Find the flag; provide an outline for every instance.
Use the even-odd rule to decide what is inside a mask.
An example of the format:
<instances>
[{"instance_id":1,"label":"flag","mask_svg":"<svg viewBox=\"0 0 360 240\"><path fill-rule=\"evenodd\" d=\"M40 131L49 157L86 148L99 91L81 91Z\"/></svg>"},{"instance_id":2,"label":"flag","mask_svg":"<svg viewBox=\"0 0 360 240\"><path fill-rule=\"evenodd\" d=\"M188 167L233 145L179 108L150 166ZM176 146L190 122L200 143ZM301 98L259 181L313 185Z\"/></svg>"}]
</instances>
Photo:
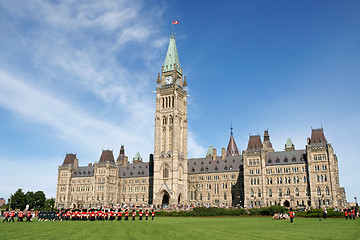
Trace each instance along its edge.
<instances>
[{"instance_id":1,"label":"flag","mask_svg":"<svg viewBox=\"0 0 360 240\"><path fill-rule=\"evenodd\" d=\"M178 21L172 21L173 24L178 24Z\"/></svg>"}]
</instances>

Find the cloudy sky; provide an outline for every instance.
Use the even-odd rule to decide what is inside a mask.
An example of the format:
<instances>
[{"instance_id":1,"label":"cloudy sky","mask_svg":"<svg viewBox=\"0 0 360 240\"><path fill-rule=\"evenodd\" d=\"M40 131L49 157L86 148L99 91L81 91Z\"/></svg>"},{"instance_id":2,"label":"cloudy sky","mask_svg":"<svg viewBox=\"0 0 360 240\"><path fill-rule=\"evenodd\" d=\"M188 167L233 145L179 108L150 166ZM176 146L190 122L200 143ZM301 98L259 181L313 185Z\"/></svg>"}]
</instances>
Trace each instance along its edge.
<instances>
[{"instance_id":1,"label":"cloudy sky","mask_svg":"<svg viewBox=\"0 0 360 240\"><path fill-rule=\"evenodd\" d=\"M345 187L349 201L360 192L359 156L360 132L360 1L231 1L208 1L204 4L191 1L144 1L140 0L66 1L10 1L0 1L0 134L0 197L8 198L9 194L21 187L26 191L43 190L48 197L55 197L58 165L62 163L66 153L76 153L81 165L97 162L103 149L112 149L116 158L121 144L125 145L126 153L131 160L138 150L146 162L153 149L154 121L156 76L164 62L173 20L178 20L175 30L180 62L187 79L190 98L188 103L189 131L189 157L203 157L209 144L219 149L227 146L232 121L235 139L240 150L246 149L249 134L261 134L267 128L275 150L283 150L287 138L291 137L297 149L304 148L312 128L323 127L327 140L331 142L339 158L340 184Z\"/></svg>"}]
</instances>

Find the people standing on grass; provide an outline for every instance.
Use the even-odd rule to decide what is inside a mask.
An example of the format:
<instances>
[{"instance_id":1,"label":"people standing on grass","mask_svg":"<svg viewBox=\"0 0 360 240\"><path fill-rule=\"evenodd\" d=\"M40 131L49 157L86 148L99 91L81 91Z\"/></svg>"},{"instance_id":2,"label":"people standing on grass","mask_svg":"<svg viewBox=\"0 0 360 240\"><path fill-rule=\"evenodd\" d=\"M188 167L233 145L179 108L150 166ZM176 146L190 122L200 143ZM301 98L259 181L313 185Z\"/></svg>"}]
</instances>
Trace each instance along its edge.
<instances>
[{"instance_id":1,"label":"people standing on grass","mask_svg":"<svg viewBox=\"0 0 360 240\"><path fill-rule=\"evenodd\" d=\"M323 218L326 219L327 219L327 211L326 206L323 210Z\"/></svg>"},{"instance_id":2,"label":"people standing on grass","mask_svg":"<svg viewBox=\"0 0 360 240\"><path fill-rule=\"evenodd\" d=\"M290 216L290 222L293 223L294 213L291 207L289 212L288 212Z\"/></svg>"}]
</instances>

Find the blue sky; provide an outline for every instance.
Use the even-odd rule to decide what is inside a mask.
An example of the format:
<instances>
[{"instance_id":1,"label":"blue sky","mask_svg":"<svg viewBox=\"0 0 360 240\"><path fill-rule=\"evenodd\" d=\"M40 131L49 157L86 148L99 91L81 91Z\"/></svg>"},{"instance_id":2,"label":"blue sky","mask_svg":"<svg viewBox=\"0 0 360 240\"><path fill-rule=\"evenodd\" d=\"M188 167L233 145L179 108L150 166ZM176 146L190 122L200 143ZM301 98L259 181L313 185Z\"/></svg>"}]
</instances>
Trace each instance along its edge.
<instances>
[{"instance_id":1,"label":"blue sky","mask_svg":"<svg viewBox=\"0 0 360 240\"><path fill-rule=\"evenodd\" d=\"M121 144L125 144L126 154L132 159L138 150L146 161L153 149L154 118L156 77L164 62L171 29L171 20L178 20L175 30L180 62L187 79L190 98L188 103L189 141L189 157L203 157L209 144L219 149L228 145L230 121L234 126L234 136L239 149L246 149L249 134L261 134L267 128L275 150L283 150L287 138L291 137L297 149L303 149L313 128L323 127L327 139L333 146L339 158L340 184L345 187L349 202L360 192L359 158L360 106L360 1L208 1L204 2L184 1L144 1L140 0L108 1L34 1L0 1L0 166L0 197L6 198L20 186L26 191L44 190L48 197L55 197L58 166L69 152L77 153L81 166L98 161L102 149L113 149L116 158Z\"/></svg>"}]
</instances>

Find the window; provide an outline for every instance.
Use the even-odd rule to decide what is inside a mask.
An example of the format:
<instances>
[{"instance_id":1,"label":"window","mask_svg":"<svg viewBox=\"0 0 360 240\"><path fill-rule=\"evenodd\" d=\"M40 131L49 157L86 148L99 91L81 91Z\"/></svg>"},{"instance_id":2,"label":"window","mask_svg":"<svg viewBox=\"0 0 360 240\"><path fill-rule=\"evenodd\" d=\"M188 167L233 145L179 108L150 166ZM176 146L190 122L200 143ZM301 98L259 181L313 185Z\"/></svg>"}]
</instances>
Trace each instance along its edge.
<instances>
[{"instance_id":1,"label":"window","mask_svg":"<svg viewBox=\"0 0 360 240\"><path fill-rule=\"evenodd\" d=\"M279 163L279 159L276 159L276 163Z\"/></svg>"},{"instance_id":2,"label":"window","mask_svg":"<svg viewBox=\"0 0 360 240\"><path fill-rule=\"evenodd\" d=\"M272 190L270 188L269 193L269 197L272 197Z\"/></svg>"},{"instance_id":3,"label":"window","mask_svg":"<svg viewBox=\"0 0 360 240\"><path fill-rule=\"evenodd\" d=\"M296 158L294 156L292 159L292 162L296 162Z\"/></svg>"},{"instance_id":4,"label":"window","mask_svg":"<svg viewBox=\"0 0 360 240\"><path fill-rule=\"evenodd\" d=\"M224 195L224 200L227 200L227 196L225 192Z\"/></svg>"},{"instance_id":5,"label":"window","mask_svg":"<svg viewBox=\"0 0 360 240\"><path fill-rule=\"evenodd\" d=\"M254 192L251 188L250 193L250 197L254 197Z\"/></svg>"},{"instance_id":6,"label":"window","mask_svg":"<svg viewBox=\"0 0 360 240\"><path fill-rule=\"evenodd\" d=\"M284 162L288 162L288 159L286 158L285 157Z\"/></svg>"},{"instance_id":7,"label":"window","mask_svg":"<svg viewBox=\"0 0 360 240\"><path fill-rule=\"evenodd\" d=\"M270 159L269 158L268 163L271 163L273 161Z\"/></svg>"},{"instance_id":8,"label":"window","mask_svg":"<svg viewBox=\"0 0 360 240\"><path fill-rule=\"evenodd\" d=\"M258 191L258 197L261 197L261 192L259 188Z\"/></svg>"},{"instance_id":9,"label":"window","mask_svg":"<svg viewBox=\"0 0 360 240\"><path fill-rule=\"evenodd\" d=\"M317 189L317 195L320 196L321 196L321 191L319 187Z\"/></svg>"},{"instance_id":10,"label":"window","mask_svg":"<svg viewBox=\"0 0 360 240\"><path fill-rule=\"evenodd\" d=\"M287 189L287 191L286 195L289 196L290 196L290 189Z\"/></svg>"},{"instance_id":11,"label":"window","mask_svg":"<svg viewBox=\"0 0 360 240\"><path fill-rule=\"evenodd\" d=\"M317 177L317 182L320 182L320 178L318 174Z\"/></svg>"},{"instance_id":12,"label":"window","mask_svg":"<svg viewBox=\"0 0 360 240\"><path fill-rule=\"evenodd\" d=\"M299 191L297 187L295 190L295 196L299 196Z\"/></svg>"},{"instance_id":13,"label":"window","mask_svg":"<svg viewBox=\"0 0 360 240\"><path fill-rule=\"evenodd\" d=\"M325 187L325 193L326 195L330 195L330 193L328 187Z\"/></svg>"},{"instance_id":14,"label":"window","mask_svg":"<svg viewBox=\"0 0 360 240\"><path fill-rule=\"evenodd\" d=\"M163 169L163 178L169 178L169 169L165 166Z\"/></svg>"},{"instance_id":15,"label":"window","mask_svg":"<svg viewBox=\"0 0 360 240\"><path fill-rule=\"evenodd\" d=\"M324 175L324 181L327 182L327 177L328 176Z\"/></svg>"},{"instance_id":16,"label":"window","mask_svg":"<svg viewBox=\"0 0 360 240\"><path fill-rule=\"evenodd\" d=\"M278 189L278 196L281 197L282 197L282 190L280 189Z\"/></svg>"}]
</instances>

